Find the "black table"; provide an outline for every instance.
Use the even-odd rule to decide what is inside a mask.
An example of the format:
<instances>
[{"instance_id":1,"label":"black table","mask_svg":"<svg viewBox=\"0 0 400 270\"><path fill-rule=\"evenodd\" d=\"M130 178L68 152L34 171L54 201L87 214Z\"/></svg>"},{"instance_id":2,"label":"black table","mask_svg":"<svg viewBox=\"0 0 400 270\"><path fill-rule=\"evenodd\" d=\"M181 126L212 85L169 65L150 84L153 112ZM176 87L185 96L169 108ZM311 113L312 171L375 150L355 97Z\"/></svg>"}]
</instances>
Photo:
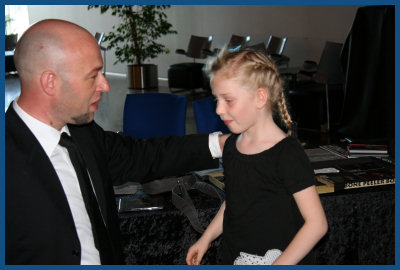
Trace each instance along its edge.
<instances>
[{"instance_id":1,"label":"black table","mask_svg":"<svg viewBox=\"0 0 400 270\"><path fill-rule=\"evenodd\" d=\"M317 245L312 252L312 258L315 264L329 265L348 264L395 264L395 240L394 236L395 216L395 196L394 185L390 186L378 187L321 195L321 200L327 216L329 227L328 233ZM190 225L186 217L169 204L164 210L125 215L120 217L120 227L122 234L125 259L126 264L185 264L185 259L188 248L201 236ZM212 220L219 207L219 201L191 190L191 195L200 213L200 221L206 225ZM219 264L219 255L220 238L218 238L207 252L203 260L203 264ZM171 196L165 195L167 199Z\"/></svg>"}]
</instances>

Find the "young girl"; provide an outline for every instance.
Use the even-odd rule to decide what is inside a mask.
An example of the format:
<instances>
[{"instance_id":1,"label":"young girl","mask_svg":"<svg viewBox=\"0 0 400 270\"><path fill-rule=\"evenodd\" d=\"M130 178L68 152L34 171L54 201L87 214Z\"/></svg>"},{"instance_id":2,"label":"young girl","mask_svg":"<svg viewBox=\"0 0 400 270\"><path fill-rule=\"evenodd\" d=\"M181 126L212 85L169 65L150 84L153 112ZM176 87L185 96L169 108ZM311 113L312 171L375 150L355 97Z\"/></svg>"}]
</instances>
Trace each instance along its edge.
<instances>
[{"instance_id":1,"label":"young girl","mask_svg":"<svg viewBox=\"0 0 400 270\"><path fill-rule=\"evenodd\" d=\"M202 258L213 240L222 234L222 264L229 264L287 264L309 263L306 256L327 231L327 221L315 185L314 174L306 154L295 138L290 135L292 122L286 106L281 79L278 71L270 59L261 52L242 50L235 52L224 51L208 65L213 92L218 102L216 112L233 133L226 142L223 152L223 161L226 190L226 199L216 216L198 241L189 249L186 260L187 264L200 264ZM289 132L287 134L278 127L272 118L277 109Z\"/></svg>"}]
</instances>

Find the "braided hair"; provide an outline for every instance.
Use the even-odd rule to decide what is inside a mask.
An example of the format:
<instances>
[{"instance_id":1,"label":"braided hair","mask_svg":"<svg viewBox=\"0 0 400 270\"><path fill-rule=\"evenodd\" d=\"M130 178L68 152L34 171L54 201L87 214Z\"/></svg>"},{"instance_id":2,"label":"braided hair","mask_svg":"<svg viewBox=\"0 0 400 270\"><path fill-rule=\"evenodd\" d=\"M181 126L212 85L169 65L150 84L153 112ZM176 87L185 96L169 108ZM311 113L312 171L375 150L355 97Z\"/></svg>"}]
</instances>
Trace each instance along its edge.
<instances>
[{"instance_id":1,"label":"braided hair","mask_svg":"<svg viewBox=\"0 0 400 270\"><path fill-rule=\"evenodd\" d=\"M254 89L263 88L267 90L269 95L267 106L270 108L274 116L280 116L281 120L288 130L288 135L292 135L293 122L289 113L283 88L283 81L279 74L279 72L272 60L263 53L258 51L245 49L232 52L224 48L218 55L207 62L206 68L206 72L212 81L216 73L222 73L228 78L235 78L241 80L241 83L248 85Z\"/></svg>"}]
</instances>

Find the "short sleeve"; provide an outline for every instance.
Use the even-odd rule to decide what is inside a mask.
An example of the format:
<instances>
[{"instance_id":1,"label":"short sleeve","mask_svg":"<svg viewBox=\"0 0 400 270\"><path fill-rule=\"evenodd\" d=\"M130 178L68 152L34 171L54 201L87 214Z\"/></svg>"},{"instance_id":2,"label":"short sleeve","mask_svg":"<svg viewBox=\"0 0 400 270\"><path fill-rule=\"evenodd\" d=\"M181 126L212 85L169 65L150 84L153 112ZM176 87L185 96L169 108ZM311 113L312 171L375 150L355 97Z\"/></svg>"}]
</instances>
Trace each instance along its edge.
<instances>
[{"instance_id":1,"label":"short sleeve","mask_svg":"<svg viewBox=\"0 0 400 270\"><path fill-rule=\"evenodd\" d=\"M285 144L280 153L278 164L278 174L284 185L290 194L292 194L302 190L308 187L316 184L315 175L308 158L304 150L298 142L294 138L293 140L289 140L287 144Z\"/></svg>"}]
</instances>

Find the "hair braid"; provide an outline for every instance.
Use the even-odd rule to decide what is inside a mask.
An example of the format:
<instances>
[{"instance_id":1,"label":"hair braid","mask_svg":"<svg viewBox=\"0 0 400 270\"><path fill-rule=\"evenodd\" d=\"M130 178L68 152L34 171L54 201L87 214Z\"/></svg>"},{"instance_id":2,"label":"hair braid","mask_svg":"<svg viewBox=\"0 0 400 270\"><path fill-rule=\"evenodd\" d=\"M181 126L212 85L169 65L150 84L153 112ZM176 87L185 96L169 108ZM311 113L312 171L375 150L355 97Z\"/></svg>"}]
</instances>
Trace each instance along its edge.
<instances>
[{"instance_id":1,"label":"hair braid","mask_svg":"<svg viewBox=\"0 0 400 270\"><path fill-rule=\"evenodd\" d=\"M284 91L281 91L279 100L277 102L277 106L278 106L281 117L281 118L285 124L288 130L287 133L288 135L292 135L292 130L293 122L289 113L287 106L286 99L284 93Z\"/></svg>"}]
</instances>

